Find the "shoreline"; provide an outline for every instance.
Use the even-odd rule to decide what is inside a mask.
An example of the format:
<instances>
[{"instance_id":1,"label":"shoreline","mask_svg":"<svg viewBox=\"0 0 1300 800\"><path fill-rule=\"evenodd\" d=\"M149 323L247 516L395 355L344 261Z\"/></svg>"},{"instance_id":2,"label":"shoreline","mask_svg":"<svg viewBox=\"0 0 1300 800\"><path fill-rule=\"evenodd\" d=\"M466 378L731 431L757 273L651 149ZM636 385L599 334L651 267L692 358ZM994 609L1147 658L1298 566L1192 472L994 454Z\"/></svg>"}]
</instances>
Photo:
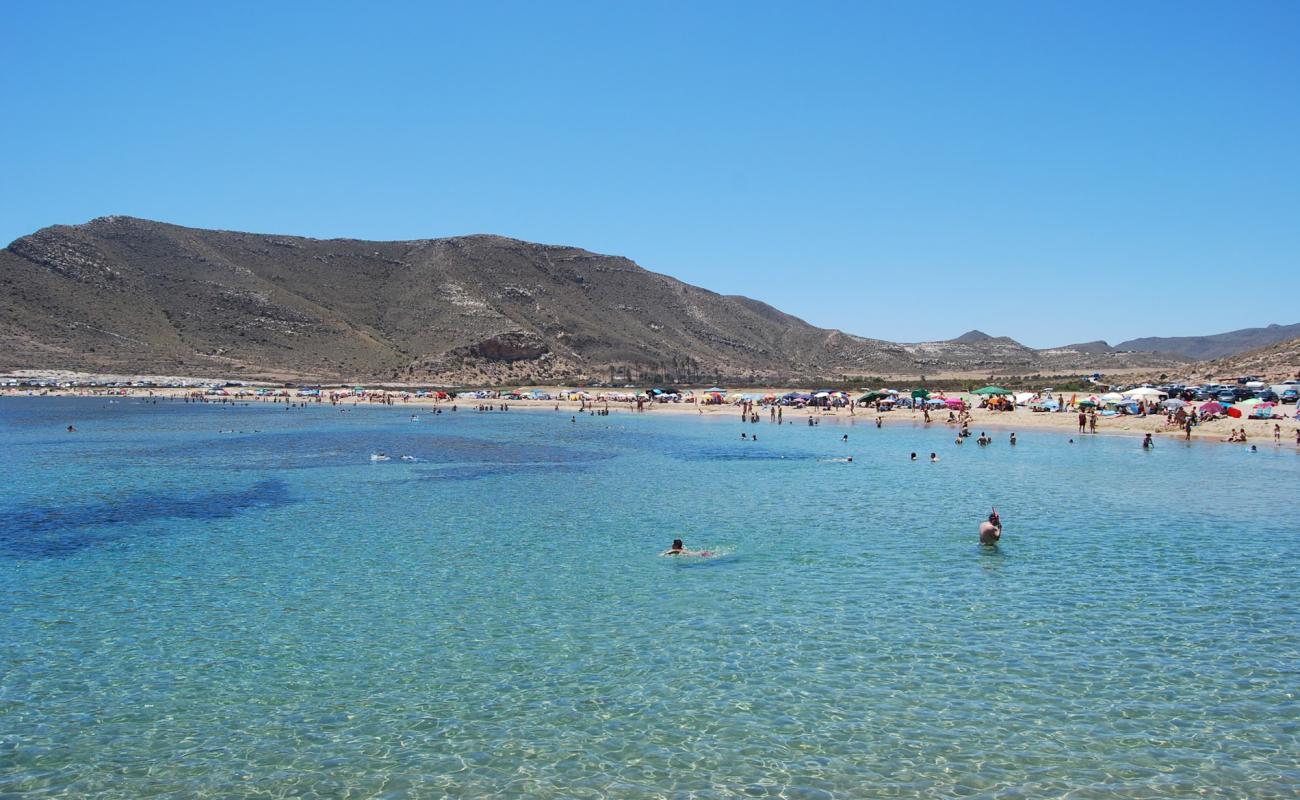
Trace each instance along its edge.
<instances>
[{"instance_id":1,"label":"shoreline","mask_svg":"<svg viewBox=\"0 0 1300 800\"><path fill-rule=\"evenodd\" d=\"M1141 436L1149 432L1165 441L1186 439L1182 429L1167 425L1163 415L1098 417L1097 433L1078 433L1077 412L1036 412L1020 407L1011 413L971 408L970 430L975 437L983 430L1051 432L1069 435ZM559 411L571 414L580 413L582 402L569 400L436 399L390 395L391 403L368 398L349 398L334 404L309 398L279 398L251 396L207 398L193 402L223 405L280 405L285 400L296 405L427 409L457 407L471 413L477 405L508 406L511 411ZM1190 441L1236 444L1225 441L1231 429L1245 428L1248 444L1272 444L1274 424L1281 426L1281 444L1300 448L1296 441L1300 420L1295 419L1296 406L1278 406L1292 414L1268 419L1223 418L1200 424L1193 431ZM59 390L0 390L0 401L11 398L80 399L145 399L181 402L190 395L190 389L119 389L124 392ZM741 418L738 407L731 405L697 405L685 403L654 403L639 413L717 419L732 416L737 422ZM808 417L828 419L839 425L844 419L872 425L878 413L872 409L856 409L852 415L845 409L826 410L807 408L782 407L782 418L789 424L805 424ZM921 414L906 408L879 413L885 426L895 426L901 423L922 429L952 429L955 437L956 425L947 422L947 411L934 411L931 423L925 423ZM626 402L589 402L586 407L635 414L635 408ZM759 410L760 423L771 424L767 409Z\"/></svg>"}]
</instances>

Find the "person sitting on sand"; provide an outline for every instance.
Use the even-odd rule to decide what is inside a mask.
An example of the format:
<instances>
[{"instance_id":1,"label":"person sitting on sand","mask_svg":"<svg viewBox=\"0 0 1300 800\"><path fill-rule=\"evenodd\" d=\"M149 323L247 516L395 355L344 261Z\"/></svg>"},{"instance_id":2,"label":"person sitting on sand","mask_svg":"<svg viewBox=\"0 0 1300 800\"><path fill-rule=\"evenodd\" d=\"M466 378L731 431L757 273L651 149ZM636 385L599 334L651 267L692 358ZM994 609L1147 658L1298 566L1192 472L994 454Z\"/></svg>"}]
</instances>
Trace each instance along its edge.
<instances>
[{"instance_id":1,"label":"person sitting on sand","mask_svg":"<svg viewBox=\"0 0 1300 800\"><path fill-rule=\"evenodd\" d=\"M995 507L986 520L980 524L979 531L980 544L985 545L994 545L999 542L1002 531L1002 523Z\"/></svg>"},{"instance_id":2,"label":"person sitting on sand","mask_svg":"<svg viewBox=\"0 0 1300 800\"><path fill-rule=\"evenodd\" d=\"M681 539L674 539L671 547L660 555L665 556L709 556L713 554L709 551L692 551L685 549Z\"/></svg>"}]
</instances>

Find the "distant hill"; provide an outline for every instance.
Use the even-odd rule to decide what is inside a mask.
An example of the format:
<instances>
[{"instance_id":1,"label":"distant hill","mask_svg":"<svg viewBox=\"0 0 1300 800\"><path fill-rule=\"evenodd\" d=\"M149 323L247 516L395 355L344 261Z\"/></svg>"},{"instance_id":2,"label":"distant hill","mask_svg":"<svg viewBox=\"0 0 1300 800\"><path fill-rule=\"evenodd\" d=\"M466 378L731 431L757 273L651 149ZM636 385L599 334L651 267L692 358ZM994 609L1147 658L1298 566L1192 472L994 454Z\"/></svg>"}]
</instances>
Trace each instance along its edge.
<instances>
[{"instance_id":1,"label":"distant hill","mask_svg":"<svg viewBox=\"0 0 1300 800\"><path fill-rule=\"evenodd\" d=\"M809 379L850 375L908 375L977 370L1007 374L1181 364L1177 356L1101 353L1065 348L1034 350L1005 337L994 338L976 331L949 342L901 344L818 328L754 299L718 294L642 268L626 258L487 235L388 242L309 238L196 229L127 217L103 217L82 225L49 227L14 241L0 255L0 368L73 369L114 373L480 384L589 380L641 382L653 376L672 381Z\"/></svg>"},{"instance_id":2,"label":"distant hill","mask_svg":"<svg viewBox=\"0 0 1300 800\"><path fill-rule=\"evenodd\" d=\"M1221 379L1249 375L1253 375L1269 381L1280 381L1300 378L1300 338L1293 338L1286 341L1272 344L1243 353L1195 365L1192 373L1206 378Z\"/></svg>"},{"instance_id":3,"label":"distant hill","mask_svg":"<svg viewBox=\"0 0 1300 800\"><path fill-rule=\"evenodd\" d=\"M1107 342L1100 340L1091 342L1069 345L1065 348L1085 353L1098 354L1107 354L1119 352L1118 348L1111 347Z\"/></svg>"},{"instance_id":4,"label":"distant hill","mask_svg":"<svg viewBox=\"0 0 1300 800\"><path fill-rule=\"evenodd\" d=\"M1123 342L1115 347L1119 350L1135 350L1175 354L1197 360L1215 359L1240 353L1300 336L1300 323L1289 325L1274 324L1264 327L1243 329L1213 335L1180 337L1144 337Z\"/></svg>"}]
</instances>

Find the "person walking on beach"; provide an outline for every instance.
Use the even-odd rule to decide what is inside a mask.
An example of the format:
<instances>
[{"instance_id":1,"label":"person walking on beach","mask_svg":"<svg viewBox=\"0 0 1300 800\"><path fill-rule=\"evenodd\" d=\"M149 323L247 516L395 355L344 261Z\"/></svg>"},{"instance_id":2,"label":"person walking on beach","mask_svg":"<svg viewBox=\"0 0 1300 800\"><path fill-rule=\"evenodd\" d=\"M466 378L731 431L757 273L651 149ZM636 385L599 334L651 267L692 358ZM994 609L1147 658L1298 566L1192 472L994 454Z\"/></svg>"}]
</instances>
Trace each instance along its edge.
<instances>
[{"instance_id":1,"label":"person walking on beach","mask_svg":"<svg viewBox=\"0 0 1300 800\"><path fill-rule=\"evenodd\" d=\"M1281 433L1280 424L1275 423L1274 430L1274 439L1276 444L1280 444L1281 437Z\"/></svg>"}]
</instances>

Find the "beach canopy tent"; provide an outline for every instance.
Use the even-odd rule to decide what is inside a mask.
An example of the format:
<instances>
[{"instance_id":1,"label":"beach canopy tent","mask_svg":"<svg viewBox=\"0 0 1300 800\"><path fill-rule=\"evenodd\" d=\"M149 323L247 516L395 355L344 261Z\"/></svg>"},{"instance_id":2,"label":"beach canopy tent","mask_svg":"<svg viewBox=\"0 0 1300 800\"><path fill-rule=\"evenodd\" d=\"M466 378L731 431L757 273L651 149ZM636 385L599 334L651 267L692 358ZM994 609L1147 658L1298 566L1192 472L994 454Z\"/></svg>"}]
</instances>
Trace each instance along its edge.
<instances>
[{"instance_id":1,"label":"beach canopy tent","mask_svg":"<svg viewBox=\"0 0 1300 800\"><path fill-rule=\"evenodd\" d=\"M1139 387L1123 393L1125 397L1135 400L1154 400L1167 397L1167 393L1151 387Z\"/></svg>"},{"instance_id":2,"label":"beach canopy tent","mask_svg":"<svg viewBox=\"0 0 1300 800\"><path fill-rule=\"evenodd\" d=\"M892 399L891 395L885 392L879 391L873 391L865 394L858 398L857 402L861 404L869 404L884 399Z\"/></svg>"},{"instance_id":3,"label":"beach canopy tent","mask_svg":"<svg viewBox=\"0 0 1300 800\"><path fill-rule=\"evenodd\" d=\"M1004 396L1012 394L1010 391L1000 387L994 386L987 386L980 389L975 390L973 394L985 396Z\"/></svg>"}]
</instances>

